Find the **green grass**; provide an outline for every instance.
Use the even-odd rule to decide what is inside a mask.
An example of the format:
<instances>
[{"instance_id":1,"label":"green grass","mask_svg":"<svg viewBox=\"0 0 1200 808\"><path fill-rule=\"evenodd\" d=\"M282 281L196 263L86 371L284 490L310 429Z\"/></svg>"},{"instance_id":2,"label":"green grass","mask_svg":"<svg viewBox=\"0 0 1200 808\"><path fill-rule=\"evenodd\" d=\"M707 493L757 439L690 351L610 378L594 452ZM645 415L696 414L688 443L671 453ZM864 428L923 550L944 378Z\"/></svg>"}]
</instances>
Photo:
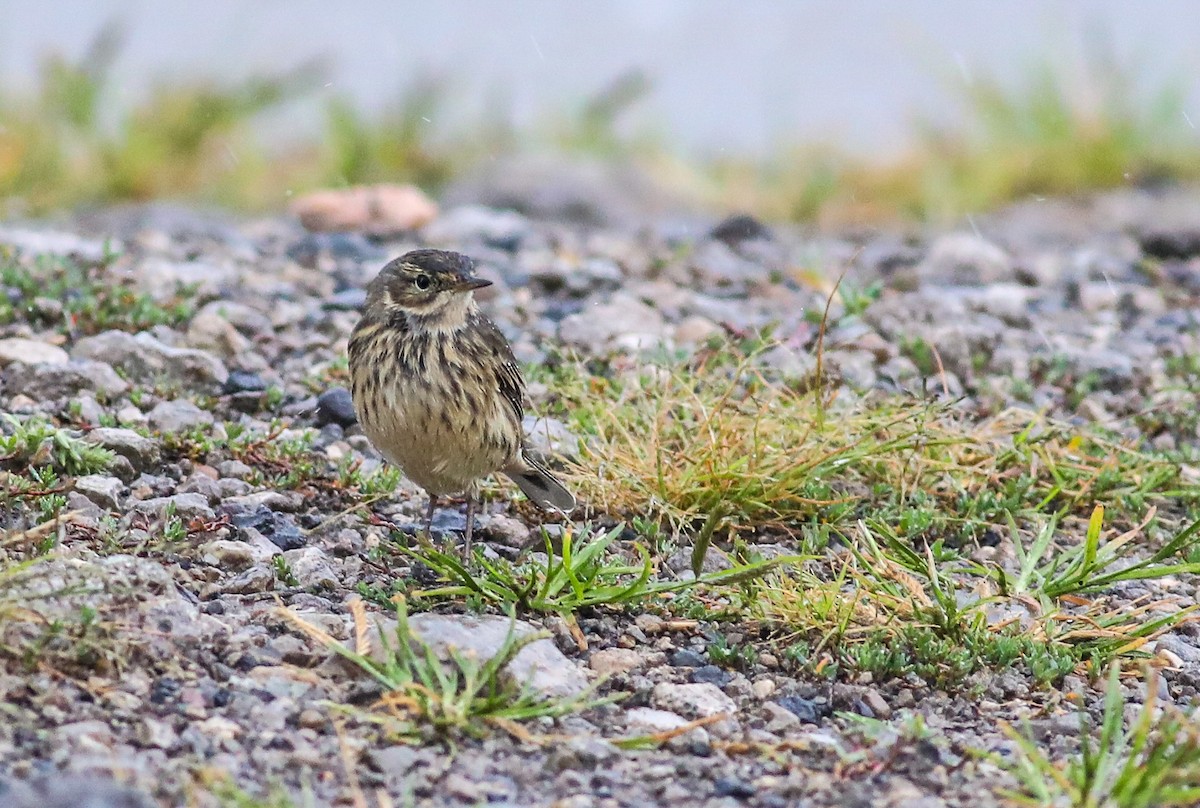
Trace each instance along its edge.
<instances>
[{"instance_id":1,"label":"green grass","mask_svg":"<svg viewBox=\"0 0 1200 808\"><path fill-rule=\"evenodd\" d=\"M86 442L72 431L59 427L40 417L33 417L22 420L6 414L0 430L0 523L8 527L28 527L45 524L57 519L67 504L66 494L70 489L70 481L63 478L103 472L115 458L110 450Z\"/></svg>"},{"instance_id":2,"label":"green grass","mask_svg":"<svg viewBox=\"0 0 1200 808\"><path fill-rule=\"evenodd\" d=\"M1015 759L1001 763L1018 780L1019 788L1007 795L1019 804L1033 806L1062 806L1072 808L1142 808L1196 805L1200 800L1200 732L1194 715L1183 714L1171 706L1161 707L1156 698L1157 673L1146 672L1146 697L1140 710L1126 729L1126 708L1117 665L1110 669L1097 733L1085 711L1080 712L1079 753L1059 762L1051 759L1029 735L1005 728L1018 747Z\"/></svg>"},{"instance_id":3,"label":"green grass","mask_svg":"<svg viewBox=\"0 0 1200 808\"><path fill-rule=\"evenodd\" d=\"M1074 670L1095 670L1113 658L1134 659L1148 640L1194 617L1188 603L1131 603L1113 593L1124 583L1200 573L1200 521L1188 516L1200 503L1181 463L1091 428L1065 425L1033 412L1011 410L984 417L959 406L879 394L838 398L815 379L789 383L758 362L765 345L709 351L684 362L661 357L651 375L614 374L596 360L585 366L567 360L536 374L552 391L550 409L581 437L568 475L587 510L636 520L639 534L651 538L652 560L690 549L695 570L715 547L731 548L744 563L747 544L777 544L804 559L787 558L761 581L741 582L751 594L725 598L741 621L760 625L771 638L766 645L818 674L847 677L865 670L882 679L914 675L951 687L980 672L1017 666L1045 685ZM1009 549L993 561L979 554L981 541Z\"/></svg>"},{"instance_id":4,"label":"green grass","mask_svg":"<svg viewBox=\"0 0 1200 808\"><path fill-rule=\"evenodd\" d=\"M1136 184L1200 179L1200 147L1182 114L1183 82L1140 93L1139 68L1114 61L1104 49L1093 49L1083 66L1083 88L1070 84L1044 60L1029 69L1023 81L1011 86L976 71L972 82L951 87L961 103L962 115L951 127L919 124L911 152L883 163L848 154L831 145L783 141L766 158L685 155L660 136L625 134L622 119L651 89L645 75L621 75L569 109L552 111L531 127L517 128L502 105L452 131L439 124L455 89L450 82L419 75L397 90L396 101L377 114L367 114L346 97L333 96L322 110L323 131L309 142L274 148L258 137L259 121L322 85L323 68L309 63L290 71L223 84L203 78L158 83L148 96L110 121L101 113L115 105L111 68L120 51L122 33L112 26L99 33L89 51L74 61L55 54L44 62L38 86L29 94L0 86L0 198L16 211L44 212L66 206L181 196L249 209L278 209L293 195L312 188L407 180L435 193L457 175L502 154L553 153L639 165L671 189L722 212L739 208L769 219L852 221L913 216L928 219L955 217L1034 195L1067 194Z\"/></svg>"},{"instance_id":5,"label":"green grass","mask_svg":"<svg viewBox=\"0 0 1200 808\"><path fill-rule=\"evenodd\" d=\"M558 615L572 623L577 612L602 606L620 608L636 606L696 587L720 589L759 578L779 564L800 559L753 560L734 564L727 569L686 578L662 575L652 562L650 554L640 543L618 553L615 542L625 530L622 524L605 532L583 529L577 537L572 530L566 530L557 548L546 539L545 554L514 563L502 559L490 560L480 553L468 562L451 552L443 552L426 543L416 548L397 546L400 552L428 567L446 582L443 586L410 588L411 599L464 599L468 606L479 608L488 607Z\"/></svg>"},{"instance_id":6,"label":"green grass","mask_svg":"<svg viewBox=\"0 0 1200 808\"><path fill-rule=\"evenodd\" d=\"M508 727L517 722L569 714L599 703L589 691L571 698L544 698L533 692L517 688L502 672L525 646L550 635L543 632L515 633L515 619L504 642L490 658L484 660L450 647L444 659L409 627L406 599L397 596L393 602L397 620L394 635L377 630L378 653L371 654L372 634L362 601L351 601L350 608L355 620L355 643L353 649L289 612L284 613L304 634L348 661L379 683L386 691L377 706L377 714L388 732L397 738L415 740L428 737L483 736L492 727Z\"/></svg>"},{"instance_id":7,"label":"green grass","mask_svg":"<svg viewBox=\"0 0 1200 808\"><path fill-rule=\"evenodd\" d=\"M159 325L179 326L193 315L192 289L180 288L171 300L160 302L139 289L135 280L112 272L112 265L118 256L110 255L95 263L76 258L50 255L28 258L15 254L0 244L0 285L10 292L0 298L0 326L18 322L27 323L36 328L49 328L70 337L85 336L111 329L138 332Z\"/></svg>"}]
</instances>

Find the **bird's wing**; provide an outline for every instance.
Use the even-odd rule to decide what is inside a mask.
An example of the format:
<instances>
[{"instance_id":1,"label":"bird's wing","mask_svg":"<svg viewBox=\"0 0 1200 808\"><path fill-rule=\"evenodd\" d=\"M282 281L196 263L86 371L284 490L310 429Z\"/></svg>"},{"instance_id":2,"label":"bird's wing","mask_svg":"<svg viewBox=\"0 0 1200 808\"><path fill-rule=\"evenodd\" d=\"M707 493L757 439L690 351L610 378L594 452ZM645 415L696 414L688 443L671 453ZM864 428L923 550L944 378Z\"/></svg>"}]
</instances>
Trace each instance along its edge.
<instances>
[{"instance_id":1,"label":"bird's wing","mask_svg":"<svg viewBox=\"0 0 1200 808\"><path fill-rule=\"evenodd\" d=\"M496 380L499 391L512 408L519 424L524 417L525 384L518 364L507 340L497 326L482 316L478 325L482 333L484 342L491 350L496 366Z\"/></svg>"}]
</instances>

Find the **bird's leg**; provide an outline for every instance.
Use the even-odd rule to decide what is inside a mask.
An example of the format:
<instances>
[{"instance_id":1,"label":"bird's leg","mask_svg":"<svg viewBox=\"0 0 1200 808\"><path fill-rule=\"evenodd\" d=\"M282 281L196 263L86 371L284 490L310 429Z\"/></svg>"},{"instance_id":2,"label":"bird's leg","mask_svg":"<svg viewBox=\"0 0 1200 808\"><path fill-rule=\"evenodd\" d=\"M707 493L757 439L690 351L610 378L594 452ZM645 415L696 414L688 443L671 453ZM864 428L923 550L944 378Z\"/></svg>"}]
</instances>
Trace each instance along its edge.
<instances>
[{"instance_id":1,"label":"bird's leg","mask_svg":"<svg viewBox=\"0 0 1200 808\"><path fill-rule=\"evenodd\" d=\"M476 506L476 499L474 495L468 495L467 499L466 516L466 524L464 534L464 558L470 559L473 529Z\"/></svg>"},{"instance_id":2,"label":"bird's leg","mask_svg":"<svg viewBox=\"0 0 1200 808\"><path fill-rule=\"evenodd\" d=\"M432 541L432 524L436 502L436 497L430 493L426 516L426 533L429 540Z\"/></svg>"}]
</instances>

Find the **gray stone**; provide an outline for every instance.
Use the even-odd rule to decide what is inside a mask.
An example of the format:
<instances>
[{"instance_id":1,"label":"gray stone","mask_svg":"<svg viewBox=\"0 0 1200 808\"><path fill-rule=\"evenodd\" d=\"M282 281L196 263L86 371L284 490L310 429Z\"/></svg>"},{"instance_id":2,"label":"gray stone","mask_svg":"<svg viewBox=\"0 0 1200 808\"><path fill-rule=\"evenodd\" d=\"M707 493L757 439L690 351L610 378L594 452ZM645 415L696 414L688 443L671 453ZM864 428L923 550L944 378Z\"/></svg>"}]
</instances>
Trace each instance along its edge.
<instances>
[{"instance_id":1,"label":"gray stone","mask_svg":"<svg viewBox=\"0 0 1200 808\"><path fill-rule=\"evenodd\" d=\"M14 362L20 362L33 365L63 365L69 363L69 357L66 351L61 348L41 341L16 337L0 339L0 368Z\"/></svg>"},{"instance_id":2,"label":"gray stone","mask_svg":"<svg viewBox=\"0 0 1200 808\"><path fill-rule=\"evenodd\" d=\"M319 427L331 423L335 423L343 427L348 427L357 423L357 417L352 397L348 389L338 386L330 389L321 394L317 400L316 422Z\"/></svg>"},{"instance_id":3,"label":"gray stone","mask_svg":"<svg viewBox=\"0 0 1200 808\"><path fill-rule=\"evenodd\" d=\"M118 478L105 475L86 475L75 479L74 490L87 498L97 505L107 510L114 510L118 508L120 495L124 488L124 483Z\"/></svg>"},{"instance_id":4,"label":"gray stone","mask_svg":"<svg viewBox=\"0 0 1200 808\"><path fill-rule=\"evenodd\" d=\"M522 427L527 439L527 445L535 455L543 457L575 457L579 439L563 422L555 418L526 415L523 420Z\"/></svg>"},{"instance_id":5,"label":"gray stone","mask_svg":"<svg viewBox=\"0 0 1200 808\"><path fill-rule=\"evenodd\" d=\"M559 335L564 342L584 349L593 354L616 352L634 353L667 344L666 325L660 313L640 300L623 293L617 293L609 302L597 304L564 318L560 324Z\"/></svg>"},{"instance_id":6,"label":"gray stone","mask_svg":"<svg viewBox=\"0 0 1200 808\"><path fill-rule=\"evenodd\" d=\"M422 230L422 237L431 244L447 245L454 249L465 242L480 242L488 246L514 250L531 232L530 222L523 216L511 210L498 210L478 205L463 205L444 212Z\"/></svg>"},{"instance_id":7,"label":"gray stone","mask_svg":"<svg viewBox=\"0 0 1200 808\"><path fill-rule=\"evenodd\" d=\"M101 261L109 251L113 249L120 250L120 245L109 242L86 239L72 233L11 227L0 228L0 244L9 245L26 256L55 255L72 255L91 261Z\"/></svg>"},{"instance_id":8,"label":"gray stone","mask_svg":"<svg viewBox=\"0 0 1200 808\"><path fill-rule=\"evenodd\" d=\"M1200 647L1188 642L1184 637L1173 633L1167 633L1156 640L1157 647L1171 652L1175 654L1186 663L1195 664L1200 662Z\"/></svg>"},{"instance_id":9,"label":"gray stone","mask_svg":"<svg viewBox=\"0 0 1200 808\"><path fill-rule=\"evenodd\" d=\"M167 301L177 296L182 288L189 287L194 290L193 294L203 298L212 298L222 293L222 287L230 285L238 279L236 269L230 262L200 261L180 262L152 256L139 262L134 266L133 275L137 280L139 288L147 292L157 300Z\"/></svg>"},{"instance_id":10,"label":"gray stone","mask_svg":"<svg viewBox=\"0 0 1200 808\"><path fill-rule=\"evenodd\" d=\"M130 379L139 383L152 384L164 380L180 383L190 391L214 395L219 394L229 372L219 359L204 351L169 346L147 333L142 333L135 336L121 331L107 331L81 340L75 346L72 357L106 361L126 373Z\"/></svg>"},{"instance_id":11,"label":"gray stone","mask_svg":"<svg viewBox=\"0 0 1200 808\"><path fill-rule=\"evenodd\" d=\"M196 493L184 493L166 497L159 497L133 502L132 506L134 510L160 517L166 513L168 507L174 506L175 514L186 522L197 518L207 522L215 519L215 513L204 496Z\"/></svg>"},{"instance_id":12,"label":"gray stone","mask_svg":"<svg viewBox=\"0 0 1200 808\"><path fill-rule=\"evenodd\" d=\"M439 656L447 656L450 648L461 654L472 654L481 662L492 657L498 652L511 630L517 637L538 631L528 623L495 616L453 615L422 613L409 617L410 628L417 639L430 645ZM541 638L529 643L505 667L504 674L515 687L525 688L545 698L567 698L579 695L588 688L587 676L576 664L564 656L549 638ZM375 618L377 627L394 643L396 623L390 618L380 616ZM379 643L373 637L373 651Z\"/></svg>"},{"instance_id":13,"label":"gray stone","mask_svg":"<svg viewBox=\"0 0 1200 808\"><path fill-rule=\"evenodd\" d=\"M28 783L13 781L4 783L5 790L0 791L0 807L5 808L152 808L156 803L144 793L101 777L58 773L54 775Z\"/></svg>"},{"instance_id":14,"label":"gray stone","mask_svg":"<svg viewBox=\"0 0 1200 808\"><path fill-rule=\"evenodd\" d=\"M270 591L274 588L276 581L275 571L271 567L261 564L256 564L222 583L221 591L231 594L252 594Z\"/></svg>"},{"instance_id":15,"label":"gray stone","mask_svg":"<svg viewBox=\"0 0 1200 808\"><path fill-rule=\"evenodd\" d=\"M932 242L927 256L916 268L918 278L923 285L949 284L963 286L979 286L1015 280L1014 264L1010 256L999 246L977 235L969 233L953 233L939 237Z\"/></svg>"},{"instance_id":16,"label":"gray stone","mask_svg":"<svg viewBox=\"0 0 1200 808\"><path fill-rule=\"evenodd\" d=\"M284 552L283 556L299 586L307 589L322 588L333 589L339 585L339 578L334 570L332 561L324 551L316 547L309 546Z\"/></svg>"},{"instance_id":17,"label":"gray stone","mask_svg":"<svg viewBox=\"0 0 1200 808\"><path fill-rule=\"evenodd\" d=\"M129 460L134 469L143 471L155 468L160 461L160 450L157 442L128 429L103 427L92 430L85 435L85 440L104 447Z\"/></svg>"},{"instance_id":18,"label":"gray stone","mask_svg":"<svg viewBox=\"0 0 1200 808\"><path fill-rule=\"evenodd\" d=\"M228 360L244 355L250 344L231 323L214 313L201 313L194 316L189 324L186 336L188 344L194 348L211 352Z\"/></svg>"},{"instance_id":19,"label":"gray stone","mask_svg":"<svg viewBox=\"0 0 1200 808\"><path fill-rule=\"evenodd\" d=\"M121 379L109 365L98 361L77 360L64 364L25 364L21 362L13 362L6 367L3 375L5 391L10 395L25 395L36 401L42 401L76 397L87 390L108 399L118 396L130 389L128 383Z\"/></svg>"},{"instance_id":20,"label":"gray stone","mask_svg":"<svg viewBox=\"0 0 1200 808\"><path fill-rule=\"evenodd\" d=\"M236 572L246 569L255 564L265 565L270 562L273 554L259 546L246 542L221 539L206 543L200 548L201 560L225 570Z\"/></svg>"},{"instance_id":21,"label":"gray stone","mask_svg":"<svg viewBox=\"0 0 1200 808\"><path fill-rule=\"evenodd\" d=\"M665 710L642 707L638 707L627 710L624 717L627 728L632 734L653 734L672 731L689 723L687 719L676 713Z\"/></svg>"},{"instance_id":22,"label":"gray stone","mask_svg":"<svg viewBox=\"0 0 1200 808\"><path fill-rule=\"evenodd\" d=\"M626 673L641 667L644 663L644 657L636 650L616 647L594 651L588 661L588 666L599 676L604 677Z\"/></svg>"},{"instance_id":23,"label":"gray stone","mask_svg":"<svg viewBox=\"0 0 1200 808\"><path fill-rule=\"evenodd\" d=\"M150 426L159 433L181 433L198 426L212 424L214 419L211 413L201 409L192 402L186 399L175 399L159 402L147 415L147 419Z\"/></svg>"},{"instance_id":24,"label":"gray stone","mask_svg":"<svg viewBox=\"0 0 1200 808\"><path fill-rule=\"evenodd\" d=\"M217 316L227 321L237 328L239 332L250 336L254 336L272 333L273 329L270 318L261 312L248 305L229 300L217 300L207 304L198 311L196 316Z\"/></svg>"},{"instance_id":25,"label":"gray stone","mask_svg":"<svg viewBox=\"0 0 1200 808\"><path fill-rule=\"evenodd\" d=\"M652 704L657 708L692 718L704 718L724 714L733 716L737 708L733 700L712 683L707 682L680 684L664 682L655 686L652 695Z\"/></svg>"},{"instance_id":26,"label":"gray stone","mask_svg":"<svg viewBox=\"0 0 1200 808\"><path fill-rule=\"evenodd\" d=\"M767 282L770 271L765 267L748 260L737 253L725 241L711 240L703 243L690 258L690 267L703 283L719 287L742 286L756 282Z\"/></svg>"}]
</instances>

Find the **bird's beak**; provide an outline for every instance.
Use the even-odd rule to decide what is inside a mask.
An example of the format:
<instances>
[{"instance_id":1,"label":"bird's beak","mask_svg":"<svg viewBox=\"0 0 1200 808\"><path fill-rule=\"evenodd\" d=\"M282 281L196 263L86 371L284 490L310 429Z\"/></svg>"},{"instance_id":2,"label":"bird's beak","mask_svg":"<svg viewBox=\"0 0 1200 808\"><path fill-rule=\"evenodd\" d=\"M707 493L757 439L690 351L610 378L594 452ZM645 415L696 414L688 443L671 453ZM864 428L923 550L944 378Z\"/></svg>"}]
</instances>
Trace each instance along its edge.
<instances>
[{"instance_id":1,"label":"bird's beak","mask_svg":"<svg viewBox=\"0 0 1200 808\"><path fill-rule=\"evenodd\" d=\"M494 283L485 279L471 276L460 276L453 289L461 292L470 291L490 286Z\"/></svg>"}]
</instances>

